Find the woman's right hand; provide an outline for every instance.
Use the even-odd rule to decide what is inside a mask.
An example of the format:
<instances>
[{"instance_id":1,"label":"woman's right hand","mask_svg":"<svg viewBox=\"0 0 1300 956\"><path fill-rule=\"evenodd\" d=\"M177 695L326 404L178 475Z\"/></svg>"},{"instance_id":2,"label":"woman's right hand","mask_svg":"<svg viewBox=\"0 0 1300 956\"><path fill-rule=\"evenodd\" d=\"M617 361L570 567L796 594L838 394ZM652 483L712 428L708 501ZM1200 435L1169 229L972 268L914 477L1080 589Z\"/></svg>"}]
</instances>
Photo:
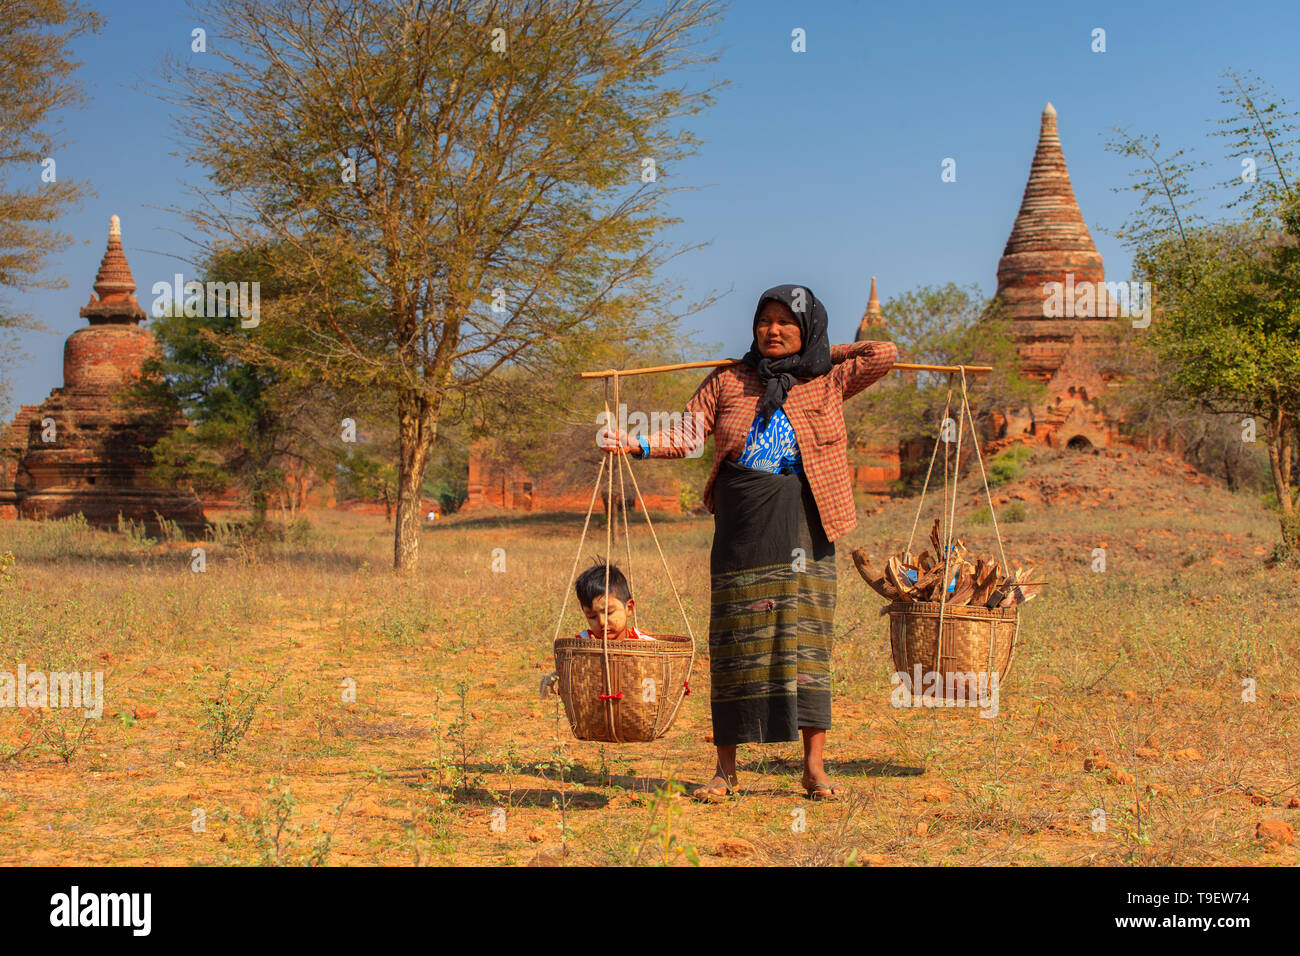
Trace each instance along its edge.
<instances>
[{"instance_id":1,"label":"woman's right hand","mask_svg":"<svg viewBox=\"0 0 1300 956\"><path fill-rule=\"evenodd\" d=\"M626 431L620 430L615 434L610 428L606 427L599 432L597 444L602 450L609 454L635 454L640 452L640 443L630 440Z\"/></svg>"}]
</instances>

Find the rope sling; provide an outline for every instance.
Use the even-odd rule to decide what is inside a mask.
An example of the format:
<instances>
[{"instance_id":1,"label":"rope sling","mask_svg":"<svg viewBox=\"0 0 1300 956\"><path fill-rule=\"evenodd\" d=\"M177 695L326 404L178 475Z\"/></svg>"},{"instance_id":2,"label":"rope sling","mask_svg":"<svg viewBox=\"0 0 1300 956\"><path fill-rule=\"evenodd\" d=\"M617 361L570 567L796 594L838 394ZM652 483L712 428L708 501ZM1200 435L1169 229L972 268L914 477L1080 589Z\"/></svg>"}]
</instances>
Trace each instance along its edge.
<instances>
[{"instance_id":1,"label":"rope sling","mask_svg":"<svg viewBox=\"0 0 1300 956\"><path fill-rule=\"evenodd\" d=\"M627 454L603 452L570 575L562 595L553 640L560 695L564 701L575 735L582 739L605 739L591 734L607 733L613 743L627 742L630 736L625 724L636 724L639 730L631 735L637 739L655 739L665 733L675 718L683 696L689 694L689 676L694 665L695 641L691 625L650 517L648 507ZM630 592L635 595L624 472L631 481L635 496L633 507L639 501L651 536L685 626L686 640L656 638L654 643L665 647L649 647L650 641L628 640L611 649L607 626L601 629L600 655L603 673L603 691L596 697L602 702L606 724L602 729L593 729L585 701L577 700L571 675L574 664L573 640L560 638L567 607L602 480L606 482L606 550L604 591L608 609L611 557L614 551L615 517L614 470L618 468L619 499L626 550L625 574ZM663 657L686 658L681 694L674 685L664 689L670 706L666 714L660 713L657 684L650 700L627 699L615 680L615 665L620 658L632 669L634 678L657 667L673 674L681 670L681 661L663 661ZM619 372L611 371L605 378L604 402L607 428L617 420L610 409L611 388L614 408L620 408ZM639 632L638 610L633 603L631 624ZM648 675L641 680L660 678Z\"/></svg>"},{"instance_id":2,"label":"rope sling","mask_svg":"<svg viewBox=\"0 0 1300 956\"><path fill-rule=\"evenodd\" d=\"M935 671L942 672L944 659L972 664L972 644L987 644L987 654L979 653L986 674L998 673L1000 678L1009 668L1018 633L1019 615L1015 608L1005 666L998 667L999 631L1005 634L1008 614L989 614L985 609L954 604L949 615L948 593L953 581L952 558L960 463L965 423L969 421L980 474L1004 570L1009 574L1010 569L992 501L976 427L970 407L965 369L958 369L961 380L961 408L958 416L955 456L950 481L949 474L949 438L945 437L954 390L953 381L956 373L949 374L949 386L940 428L940 439L934 446L905 552L910 553L932 475L939 445L944 445L944 498L940 514L946 517L946 534L943 540L943 570L933 661ZM933 612L917 611L906 612L899 605L891 605L891 645L895 652L895 664L908 673L907 662L899 659L899 644L908 651L912 648L906 630L917 617L933 616ZM956 636L952 632L952 615L961 619ZM954 636L961 647L955 654L952 645Z\"/></svg>"}]
</instances>

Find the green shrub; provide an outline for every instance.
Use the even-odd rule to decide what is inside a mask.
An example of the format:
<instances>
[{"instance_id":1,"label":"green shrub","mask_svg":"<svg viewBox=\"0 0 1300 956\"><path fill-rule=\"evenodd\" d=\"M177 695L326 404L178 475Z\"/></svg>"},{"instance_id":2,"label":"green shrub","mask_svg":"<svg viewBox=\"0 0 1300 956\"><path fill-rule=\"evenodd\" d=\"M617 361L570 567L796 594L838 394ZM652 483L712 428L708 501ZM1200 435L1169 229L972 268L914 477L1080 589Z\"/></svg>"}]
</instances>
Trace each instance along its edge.
<instances>
[{"instance_id":1,"label":"green shrub","mask_svg":"<svg viewBox=\"0 0 1300 956\"><path fill-rule=\"evenodd\" d=\"M978 526L985 526L990 524L992 520L992 513L989 507L984 505L971 516L969 520L971 525Z\"/></svg>"},{"instance_id":2,"label":"green shrub","mask_svg":"<svg viewBox=\"0 0 1300 956\"><path fill-rule=\"evenodd\" d=\"M1002 516L1002 520L1007 523L1014 523L1023 522L1026 518L1026 509L1022 501L1013 501L1005 508Z\"/></svg>"},{"instance_id":3,"label":"green shrub","mask_svg":"<svg viewBox=\"0 0 1300 956\"><path fill-rule=\"evenodd\" d=\"M309 519L304 516L298 516L288 526L285 533L285 539L287 543L299 546L309 544L314 538L314 527Z\"/></svg>"},{"instance_id":4,"label":"green shrub","mask_svg":"<svg viewBox=\"0 0 1300 956\"><path fill-rule=\"evenodd\" d=\"M215 757L234 750L246 734L257 712L279 680L273 681L252 689L240 689L236 698L231 672L227 669L214 697L205 699L200 704L203 717L199 728L209 731L210 739L206 748Z\"/></svg>"},{"instance_id":5,"label":"green shrub","mask_svg":"<svg viewBox=\"0 0 1300 956\"><path fill-rule=\"evenodd\" d=\"M1033 451L1029 446L1022 444L1016 444L1006 449L993 459L989 467L988 482L991 487L1000 485L1020 477L1023 471L1022 465L1033 456Z\"/></svg>"},{"instance_id":6,"label":"green shrub","mask_svg":"<svg viewBox=\"0 0 1300 956\"><path fill-rule=\"evenodd\" d=\"M296 821L297 800L293 797L290 788L275 777L267 785L269 796L258 813L248 821L241 820L241 824L259 853L261 866L303 866L314 867L326 865L330 856L334 831L324 832L318 821L310 826L320 835L308 848L303 841L306 835L303 825ZM350 790L335 809L339 818L352 795ZM229 818L228 810L222 816Z\"/></svg>"},{"instance_id":7,"label":"green shrub","mask_svg":"<svg viewBox=\"0 0 1300 956\"><path fill-rule=\"evenodd\" d=\"M385 642L402 647L412 647L416 645L428 626L428 616L427 609L417 604L403 603L389 605L383 608L381 614L373 625L376 635Z\"/></svg>"}]
</instances>

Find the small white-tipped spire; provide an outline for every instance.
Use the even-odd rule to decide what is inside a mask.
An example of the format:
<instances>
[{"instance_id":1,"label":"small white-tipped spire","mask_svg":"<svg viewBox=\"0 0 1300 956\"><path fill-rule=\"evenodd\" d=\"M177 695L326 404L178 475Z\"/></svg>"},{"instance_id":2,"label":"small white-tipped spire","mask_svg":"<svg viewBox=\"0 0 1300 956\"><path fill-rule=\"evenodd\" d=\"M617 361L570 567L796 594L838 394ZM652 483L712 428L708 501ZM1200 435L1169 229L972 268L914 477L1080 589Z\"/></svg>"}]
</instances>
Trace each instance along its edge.
<instances>
[{"instance_id":1,"label":"small white-tipped spire","mask_svg":"<svg viewBox=\"0 0 1300 956\"><path fill-rule=\"evenodd\" d=\"M1043 109L1043 117L1056 117L1056 111L1052 103L1049 101Z\"/></svg>"},{"instance_id":2,"label":"small white-tipped spire","mask_svg":"<svg viewBox=\"0 0 1300 956\"><path fill-rule=\"evenodd\" d=\"M109 236L110 240L115 238L121 240L120 218L115 214L110 217Z\"/></svg>"},{"instance_id":3,"label":"small white-tipped spire","mask_svg":"<svg viewBox=\"0 0 1300 956\"><path fill-rule=\"evenodd\" d=\"M860 322L854 341L861 341L881 337L880 333L885 332L885 323L877 293L876 282L876 277L872 275L868 303Z\"/></svg>"}]
</instances>

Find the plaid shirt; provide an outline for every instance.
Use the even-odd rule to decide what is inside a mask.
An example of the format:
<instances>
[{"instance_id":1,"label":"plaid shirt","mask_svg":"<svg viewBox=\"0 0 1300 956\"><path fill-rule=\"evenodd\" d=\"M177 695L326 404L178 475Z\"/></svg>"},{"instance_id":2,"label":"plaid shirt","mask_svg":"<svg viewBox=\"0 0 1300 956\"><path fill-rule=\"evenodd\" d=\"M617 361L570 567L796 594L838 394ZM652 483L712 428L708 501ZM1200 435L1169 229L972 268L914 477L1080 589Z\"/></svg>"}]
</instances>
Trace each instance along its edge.
<instances>
[{"instance_id":1,"label":"plaid shirt","mask_svg":"<svg viewBox=\"0 0 1300 956\"><path fill-rule=\"evenodd\" d=\"M831 346L832 369L816 379L799 380L789 391L783 408L795 432L805 469L828 539L833 542L856 527L857 520L847 460L847 431L843 416L843 402L883 377L898 359L897 346L892 342L868 341ZM712 488L725 458L739 458L764 393L757 371L745 363L718 369L709 374L686 405L682 427L661 430L649 436L650 458L680 458L698 450L711 432L716 437L713 465L704 490L703 502L712 514Z\"/></svg>"}]
</instances>

